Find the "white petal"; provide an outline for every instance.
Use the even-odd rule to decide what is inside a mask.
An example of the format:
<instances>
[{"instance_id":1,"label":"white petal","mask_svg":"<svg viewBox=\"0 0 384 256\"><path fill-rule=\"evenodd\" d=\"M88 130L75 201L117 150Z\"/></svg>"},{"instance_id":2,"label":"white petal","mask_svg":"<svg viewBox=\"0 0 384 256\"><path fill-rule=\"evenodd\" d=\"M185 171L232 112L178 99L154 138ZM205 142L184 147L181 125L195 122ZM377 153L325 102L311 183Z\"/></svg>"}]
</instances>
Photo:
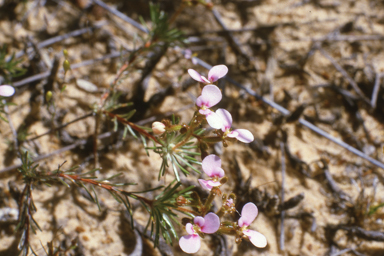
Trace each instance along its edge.
<instances>
[{"instance_id":1,"label":"white petal","mask_svg":"<svg viewBox=\"0 0 384 256\"><path fill-rule=\"evenodd\" d=\"M253 135L249 130L243 129L236 129L231 132L236 132L239 134L236 136L237 140L238 140L245 143L249 143L253 141L254 140L254 136Z\"/></svg>"},{"instance_id":2,"label":"white petal","mask_svg":"<svg viewBox=\"0 0 384 256\"><path fill-rule=\"evenodd\" d=\"M214 82L223 77L227 74L228 70L228 68L224 65L218 65L211 68L208 74L208 77L209 81Z\"/></svg>"},{"instance_id":3,"label":"white petal","mask_svg":"<svg viewBox=\"0 0 384 256\"><path fill-rule=\"evenodd\" d=\"M241 227L245 226L249 226L254 220L258 214L258 210L256 205L250 202L243 206L241 214L241 218L238 221L239 226Z\"/></svg>"},{"instance_id":4,"label":"white petal","mask_svg":"<svg viewBox=\"0 0 384 256\"><path fill-rule=\"evenodd\" d=\"M200 74L196 71L192 69L188 69L188 72L191 77L195 80L199 82L204 82L204 80L202 79Z\"/></svg>"},{"instance_id":5,"label":"white petal","mask_svg":"<svg viewBox=\"0 0 384 256\"><path fill-rule=\"evenodd\" d=\"M227 129L231 128L232 124L232 117L230 113L226 110L221 108L216 110L216 114L218 114L222 122L222 126L221 128L224 133Z\"/></svg>"},{"instance_id":6,"label":"white petal","mask_svg":"<svg viewBox=\"0 0 384 256\"><path fill-rule=\"evenodd\" d=\"M191 254L196 253L200 248L201 244L200 237L197 235L188 235L180 238L179 243L180 248L185 252Z\"/></svg>"},{"instance_id":7,"label":"white petal","mask_svg":"<svg viewBox=\"0 0 384 256\"><path fill-rule=\"evenodd\" d=\"M248 236L249 240L251 241L253 245L259 248L263 248L266 247L267 243L267 241L266 237L262 234L256 231L252 230L247 230L243 231L243 233Z\"/></svg>"},{"instance_id":8,"label":"white petal","mask_svg":"<svg viewBox=\"0 0 384 256\"><path fill-rule=\"evenodd\" d=\"M13 87L9 85L1 85L0 88L0 96L8 97L12 96L15 92L15 91L14 87Z\"/></svg>"},{"instance_id":9,"label":"white petal","mask_svg":"<svg viewBox=\"0 0 384 256\"><path fill-rule=\"evenodd\" d=\"M206 114L206 119L208 123L211 127L215 129L219 129L222 128L223 125L222 120L219 115L218 115L214 112L210 112L207 116Z\"/></svg>"}]
</instances>

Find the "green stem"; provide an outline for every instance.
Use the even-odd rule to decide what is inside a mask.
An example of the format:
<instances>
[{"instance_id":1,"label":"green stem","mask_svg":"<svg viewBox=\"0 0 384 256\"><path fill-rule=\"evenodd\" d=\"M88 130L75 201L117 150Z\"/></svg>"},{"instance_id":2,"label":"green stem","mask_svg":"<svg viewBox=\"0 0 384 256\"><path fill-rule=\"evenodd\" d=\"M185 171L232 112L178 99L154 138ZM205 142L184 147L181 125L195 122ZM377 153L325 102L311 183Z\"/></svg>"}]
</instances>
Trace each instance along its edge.
<instances>
[{"instance_id":1,"label":"green stem","mask_svg":"<svg viewBox=\"0 0 384 256\"><path fill-rule=\"evenodd\" d=\"M212 188L208 197L205 203L204 208L202 211L203 216L205 216L205 215L207 212L211 207L211 205L216 195L220 193L221 192L219 188L215 187L213 188Z\"/></svg>"}]
</instances>

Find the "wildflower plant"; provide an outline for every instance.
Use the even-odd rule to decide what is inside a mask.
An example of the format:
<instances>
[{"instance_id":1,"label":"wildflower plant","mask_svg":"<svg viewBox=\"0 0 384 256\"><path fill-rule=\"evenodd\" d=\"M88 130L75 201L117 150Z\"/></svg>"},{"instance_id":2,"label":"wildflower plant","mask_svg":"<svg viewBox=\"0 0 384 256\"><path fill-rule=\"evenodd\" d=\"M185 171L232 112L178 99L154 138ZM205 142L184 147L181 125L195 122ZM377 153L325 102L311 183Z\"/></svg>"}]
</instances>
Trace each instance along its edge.
<instances>
[{"instance_id":1,"label":"wildflower plant","mask_svg":"<svg viewBox=\"0 0 384 256\"><path fill-rule=\"evenodd\" d=\"M131 109L133 103L122 102L118 87L126 75L133 70L134 64L145 58L143 53L153 50L157 47L165 47L182 42L183 38L180 32L169 27L167 16L155 6L151 5L151 18L154 24L152 28L147 27L150 36L143 38L143 45L132 51L124 61L117 73L115 79L108 89L92 107L96 125L94 139L95 168L89 171L82 172L76 165L65 170L64 163L60 164L56 170L46 171L33 162L28 153L20 152L22 165L18 170L23 177L24 187L17 197L19 208L19 216L17 228L20 237L18 249L22 255L28 255L30 250L35 254L30 243L30 233L41 229L33 215L37 211L33 198L33 190L38 183L50 186L62 185L67 188L74 185L84 189L89 199L102 209L98 196L98 190L106 190L128 212L131 219L130 225L134 225L133 216L132 201L138 201L148 213L148 220L144 230L150 230L154 243L154 247L158 246L161 237L169 244L178 239L180 248L187 253L195 253L200 249L201 241L208 234L225 234L234 236L237 242L248 240L258 247L266 247L266 239L262 234L248 228L258 214L257 206L250 202L244 205L239 222L228 220L235 212L236 195L223 193L222 187L228 180L219 157L209 153L209 147L216 143L222 143L226 147L232 142L240 141L246 143L252 142L254 138L250 131L243 129L232 129L232 116L226 109L213 109L222 99L222 91L214 84L228 73L228 68L224 65L213 66L206 78L193 69L188 70L189 75L200 84L201 92L196 101L196 109L189 122L183 123L174 115L169 119L158 120L152 124L152 128L137 125L130 120L137 110ZM107 177L99 177L97 165L97 128L104 119L113 122L115 132L123 125L124 129L123 139L129 133L136 138L140 138L147 154L158 154L162 160L158 175L158 181L167 174L174 176L172 182L142 191L131 189L137 183L119 182L120 173ZM197 179L201 187L210 193L204 200L193 190L195 186L183 187L181 175L188 176L192 170L207 179ZM14 95L14 88L9 85L0 85L0 96L7 97ZM179 238L175 224L180 225L179 212L187 217L182 220L186 233ZM212 211L213 202L218 195L222 198L222 205L216 213ZM66 55L64 66L65 71L70 70ZM125 114L121 112L127 108L129 109ZM151 191L152 197L146 196Z\"/></svg>"}]
</instances>

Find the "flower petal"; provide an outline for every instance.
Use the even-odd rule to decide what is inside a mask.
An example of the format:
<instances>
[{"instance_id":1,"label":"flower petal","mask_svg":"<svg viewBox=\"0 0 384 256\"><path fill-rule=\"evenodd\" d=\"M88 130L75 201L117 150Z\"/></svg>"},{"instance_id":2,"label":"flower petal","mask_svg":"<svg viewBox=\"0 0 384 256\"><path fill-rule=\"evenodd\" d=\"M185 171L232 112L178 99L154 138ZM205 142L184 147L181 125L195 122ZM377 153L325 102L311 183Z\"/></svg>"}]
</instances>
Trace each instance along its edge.
<instances>
[{"instance_id":1,"label":"flower petal","mask_svg":"<svg viewBox=\"0 0 384 256\"><path fill-rule=\"evenodd\" d=\"M207 85L203 88L201 96L198 97L196 101L197 106L201 107L203 105L209 108L219 103L222 98L222 94L220 90L217 86L213 85L209 84L211 85Z\"/></svg>"},{"instance_id":2,"label":"flower petal","mask_svg":"<svg viewBox=\"0 0 384 256\"><path fill-rule=\"evenodd\" d=\"M216 232L219 229L220 225L220 219L216 214L211 212L212 213L208 213L204 218L205 220L205 224L201 229L201 231L208 234L212 234Z\"/></svg>"},{"instance_id":3,"label":"flower petal","mask_svg":"<svg viewBox=\"0 0 384 256\"><path fill-rule=\"evenodd\" d=\"M256 205L250 202L243 206L240 219L238 221L239 226L241 227L245 226L249 226L254 220L258 214L258 210Z\"/></svg>"},{"instance_id":4,"label":"flower petal","mask_svg":"<svg viewBox=\"0 0 384 256\"><path fill-rule=\"evenodd\" d=\"M203 188L209 191L213 188L212 187L209 182L209 181L202 179L198 179L198 181Z\"/></svg>"},{"instance_id":5,"label":"flower petal","mask_svg":"<svg viewBox=\"0 0 384 256\"><path fill-rule=\"evenodd\" d=\"M191 254L195 253L200 249L201 243L200 238L198 235L194 234L195 235L187 235L180 238L179 243L180 248L185 252Z\"/></svg>"},{"instance_id":6,"label":"flower petal","mask_svg":"<svg viewBox=\"0 0 384 256\"><path fill-rule=\"evenodd\" d=\"M227 134L227 137L234 138L238 138L236 137L240 134L239 133L235 131L231 131L231 132Z\"/></svg>"},{"instance_id":7,"label":"flower petal","mask_svg":"<svg viewBox=\"0 0 384 256\"><path fill-rule=\"evenodd\" d=\"M204 218L200 216L196 216L194 219L194 224L200 227L201 229L202 225L203 227L205 223L205 219Z\"/></svg>"},{"instance_id":8,"label":"flower petal","mask_svg":"<svg viewBox=\"0 0 384 256\"><path fill-rule=\"evenodd\" d=\"M9 85L1 85L0 88L0 96L8 97L12 96L15 92L15 91L14 87L13 87Z\"/></svg>"},{"instance_id":9,"label":"flower petal","mask_svg":"<svg viewBox=\"0 0 384 256\"><path fill-rule=\"evenodd\" d=\"M222 185L219 181L208 180L198 179L198 180L200 184L203 188L208 190L209 191L214 187L218 187Z\"/></svg>"},{"instance_id":10,"label":"flower petal","mask_svg":"<svg viewBox=\"0 0 384 256\"><path fill-rule=\"evenodd\" d=\"M200 74L196 71L192 69L188 69L188 72L191 77L195 80L199 82L204 82L204 80L202 79Z\"/></svg>"},{"instance_id":11,"label":"flower petal","mask_svg":"<svg viewBox=\"0 0 384 256\"><path fill-rule=\"evenodd\" d=\"M187 223L185 228L186 228L187 233L191 235L196 233L193 228L193 225L191 223Z\"/></svg>"},{"instance_id":12,"label":"flower petal","mask_svg":"<svg viewBox=\"0 0 384 256\"><path fill-rule=\"evenodd\" d=\"M210 82L214 82L223 77L227 74L228 70L228 68L224 65L218 65L211 68L208 74L208 79Z\"/></svg>"},{"instance_id":13,"label":"flower petal","mask_svg":"<svg viewBox=\"0 0 384 256\"><path fill-rule=\"evenodd\" d=\"M231 128L232 124L232 117L230 113L227 110L219 108L220 109L217 109L215 113L218 114L221 119L222 123L222 127L221 128L224 133L227 129Z\"/></svg>"},{"instance_id":14,"label":"flower petal","mask_svg":"<svg viewBox=\"0 0 384 256\"><path fill-rule=\"evenodd\" d=\"M249 130L243 129L236 129L231 132L236 132L239 134L236 136L237 140L238 140L245 143L249 143L253 141L254 140L254 136L253 135Z\"/></svg>"},{"instance_id":15,"label":"flower petal","mask_svg":"<svg viewBox=\"0 0 384 256\"><path fill-rule=\"evenodd\" d=\"M208 123L211 127L215 129L219 129L223 126L222 124L222 120L219 115L218 115L214 112L210 111L206 116L206 119ZM200 111L199 111L200 113L202 112Z\"/></svg>"},{"instance_id":16,"label":"flower petal","mask_svg":"<svg viewBox=\"0 0 384 256\"><path fill-rule=\"evenodd\" d=\"M213 154L212 154L205 157L202 162L202 168L207 175L211 177L212 177L213 173L214 172L215 172L217 168L220 168L221 170L221 159L217 156Z\"/></svg>"},{"instance_id":17,"label":"flower petal","mask_svg":"<svg viewBox=\"0 0 384 256\"><path fill-rule=\"evenodd\" d=\"M252 230L246 230L242 232L249 238L253 245L259 248L263 248L266 247L267 243L267 241L266 237L262 234L256 231Z\"/></svg>"},{"instance_id":18,"label":"flower petal","mask_svg":"<svg viewBox=\"0 0 384 256\"><path fill-rule=\"evenodd\" d=\"M201 109L200 108L199 113L206 116L212 114L210 113L215 113L213 112L209 109Z\"/></svg>"}]
</instances>

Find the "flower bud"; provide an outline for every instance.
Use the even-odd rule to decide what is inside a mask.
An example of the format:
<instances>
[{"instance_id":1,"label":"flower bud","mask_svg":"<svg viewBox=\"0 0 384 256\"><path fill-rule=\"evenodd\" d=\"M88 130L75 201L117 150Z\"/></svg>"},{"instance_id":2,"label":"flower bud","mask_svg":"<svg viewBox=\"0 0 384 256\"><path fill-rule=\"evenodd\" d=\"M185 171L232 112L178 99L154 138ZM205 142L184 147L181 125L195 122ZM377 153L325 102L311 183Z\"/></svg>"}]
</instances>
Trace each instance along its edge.
<instances>
[{"instance_id":1,"label":"flower bud","mask_svg":"<svg viewBox=\"0 0 384 256\"><path fill-rule=\"evenodd\" d=\"M65 59L68 59L68 53L67 49L63 49L63 52Z\"/></svg>"},{"instance_id":2,"label":"flower bud","mask_svg":"<svg viewBox=\"0 0 384 256\"><path fill-rule=\"evenodd\" d=\"M163 123L159 122L158 123L157 121L152 124L152 129L154 134L159 135L163 134L165 131L165 125Z\"/></svg>"},{"instance_id":3,"label":"flower bud","mask_svg":"<svg viewBox=\"0 0 384 256\"><path fill-rule=\"evenodd\" d=\"M66 59L65 59L63 63L64 73L67 74L65 73L71 69L69 61Z\"/></svg>"},{"instance_id":4,"label":"flower bud","mask_svg":"<svg viewBox=\"0 0 384 256\"><path fill-rule=\"evenodd\" d=\"M47 91L45 96L46 100L46 102L50 102L50 100L51 100L53 95L52 92L53 91Z\"/></svg>"}]
</instances>

